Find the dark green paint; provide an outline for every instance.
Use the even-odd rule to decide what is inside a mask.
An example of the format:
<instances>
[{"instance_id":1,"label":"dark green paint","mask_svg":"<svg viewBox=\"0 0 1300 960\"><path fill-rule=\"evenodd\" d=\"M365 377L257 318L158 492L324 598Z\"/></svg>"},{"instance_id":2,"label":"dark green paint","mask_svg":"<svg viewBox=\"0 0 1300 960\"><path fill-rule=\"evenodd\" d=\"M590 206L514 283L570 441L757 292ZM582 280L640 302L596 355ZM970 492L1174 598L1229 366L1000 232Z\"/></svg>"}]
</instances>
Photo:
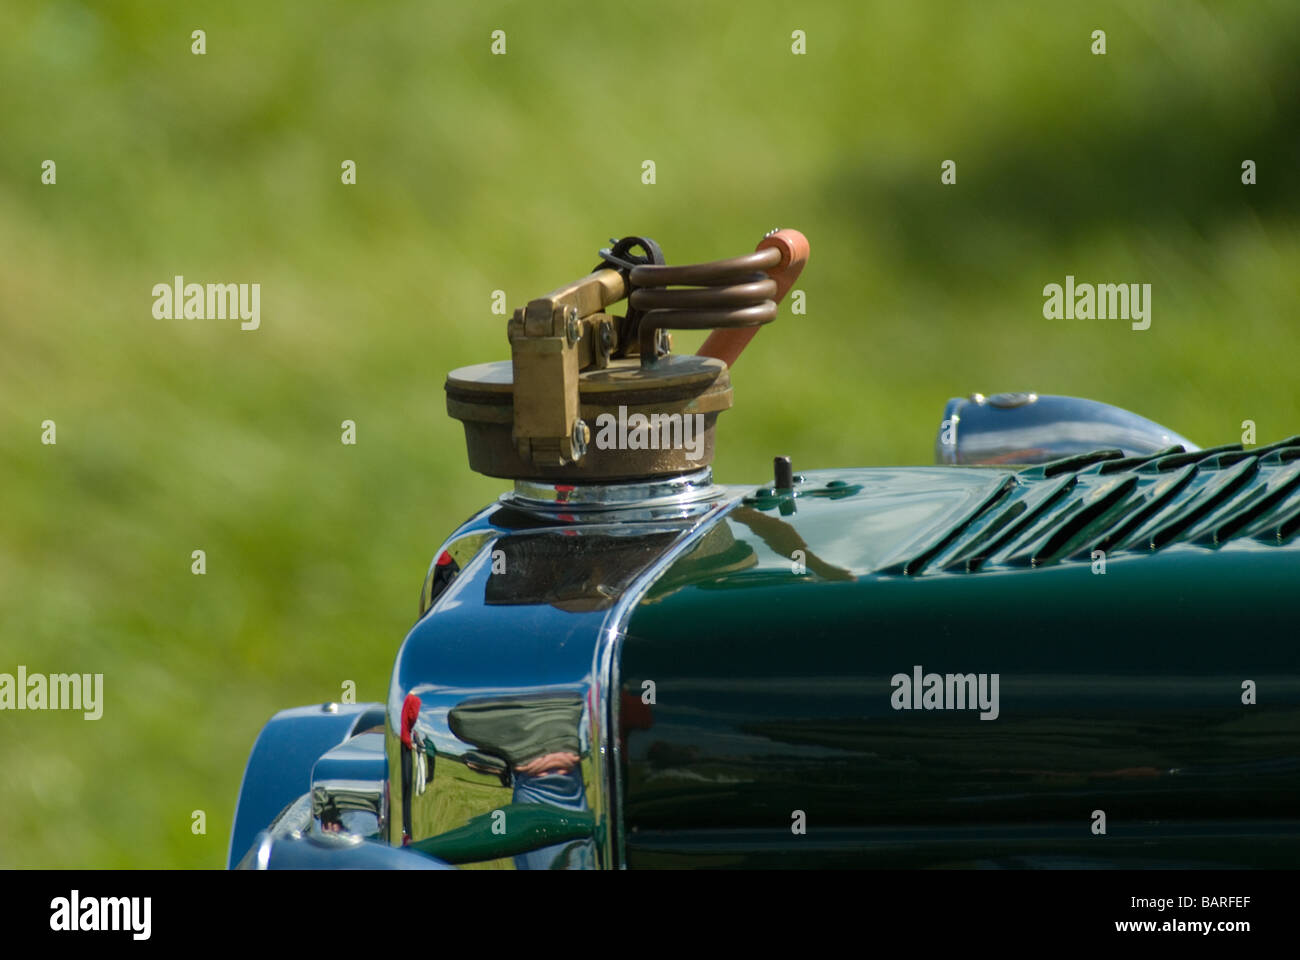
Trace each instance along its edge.
<instances>
[{"instance_id":1,"label":"dark green paint","mask_svg":"<svg viewBox=\"0 0 1300 960\"><path fill-rule=\"evenodd\" d=\"M411 843L410 847L453 864L478 862L519 855L559 843L590 838L595 835L595 820L591 811L564 811L545 805L533 803L512 803L504 805L498 810L474 817L462 827Z\"/></svg>"},{"instance_id":2,"label":"dark green paint","mask_svg":"<svg viewBox=\"0 0 1300 960\"><path fill-rule=\"evenodd\" d=\"M1178 542L1154 553L1115 553L1101 576L1086 559L977 572L881 573L902 568L1011 474L998 469L851 470L809 476L807 489L825 489L833 479L859 488L846 497L778 497L767 491L732 511L665 572L633 614L620 658L624 698L639 699L644 680L654 680L656 703L634 721L624 707L623 817L628 866L689 865L930 867L972 865L1293 866L1300 849L1300 670L1294 611L1300 549L1243 538L1214 547ZM890 677L920 664L928 673L999 673L1000 716L982 721L975 710L893 710ZM1092 811L1106 811L1107 836L1092 835ZM1244 680L1258 684L1258 704L1242 705ZM807 814L807 835L790 832L795 809ZM792 572L793 549L805 550L807 573Z\"/></svg>"}]
</instances>

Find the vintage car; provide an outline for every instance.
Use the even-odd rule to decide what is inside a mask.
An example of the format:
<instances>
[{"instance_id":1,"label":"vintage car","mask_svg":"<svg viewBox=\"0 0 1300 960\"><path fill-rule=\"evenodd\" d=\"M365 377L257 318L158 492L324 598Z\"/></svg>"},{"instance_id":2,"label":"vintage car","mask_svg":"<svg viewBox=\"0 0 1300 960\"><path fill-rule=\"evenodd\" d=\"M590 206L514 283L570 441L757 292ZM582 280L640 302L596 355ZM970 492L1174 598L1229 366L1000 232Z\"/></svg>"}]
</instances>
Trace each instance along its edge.
<instances>
[{"instance_id":1,"label":"vintage car","mask_svg":"<svg viewBox=\"0 0 1300 960\"><path fill-rule=\"evenodd\" d=\"M464 424L470 467L514 486L462 525L434 552L414 625L397 653L386 703L309 706L276 714L257 739L244 776L230 846L229 865L247 868L1028 867L1293 867L1300 852L1300 686L1293 602L1300 579L1300 436L1266 446L1201 448L1158 424L1099 402L1021 392L951 400L941 416L934 466L801 470L777 456L772 477L733 487L712 482L715 420L733 400L728 370L759 326L773 319L809 253L802 234L784 229L765 236L753 254L701 265L668 266L654 241L630 236L604 250L592 273L518 309L507 325L512 359L453 370L446 382L447 410ZM673 355L667 329L712 329L699 354ZM627 297L625 316L606 312Z\"/></svg>"}]
</instances>

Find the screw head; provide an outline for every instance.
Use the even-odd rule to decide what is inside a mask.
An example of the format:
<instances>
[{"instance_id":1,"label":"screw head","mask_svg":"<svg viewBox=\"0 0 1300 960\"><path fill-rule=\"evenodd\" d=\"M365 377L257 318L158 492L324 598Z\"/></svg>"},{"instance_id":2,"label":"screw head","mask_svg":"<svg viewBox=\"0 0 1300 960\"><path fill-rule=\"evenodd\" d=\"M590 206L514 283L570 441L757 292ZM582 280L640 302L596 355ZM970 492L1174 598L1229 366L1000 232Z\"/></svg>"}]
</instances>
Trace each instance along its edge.
<instances>
[{"instance_id":1,"label":"screw head","mask_svg":"<svg viewBox=\"0 0 1300 960\"><path fill-rule=\"evenodd\" d=\"M576 344L580 338L581 334L580 326L578 322L578 313L576 307L569 307L566 311L566 332L567 338L570 344Z\"/></svg>"},{"instance_id":2,"label":"screw head","mask_svg":"<svg viewBox=\"0 0 1300 960\"><path fill-rule=\"evenodd\" d=\"M581 459L586 454L588 446L588 430L587 426L583 420L579 418L574 425L571 438L574 457L575 460Z\"/></svg>"}]
</instances>

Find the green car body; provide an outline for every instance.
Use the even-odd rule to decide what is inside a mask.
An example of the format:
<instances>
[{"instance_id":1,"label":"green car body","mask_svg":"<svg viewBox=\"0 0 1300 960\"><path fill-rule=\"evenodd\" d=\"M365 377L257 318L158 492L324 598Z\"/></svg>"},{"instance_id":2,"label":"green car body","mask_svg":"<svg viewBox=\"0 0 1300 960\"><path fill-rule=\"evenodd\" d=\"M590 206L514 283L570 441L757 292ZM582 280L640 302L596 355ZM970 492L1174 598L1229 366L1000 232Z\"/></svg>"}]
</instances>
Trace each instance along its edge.
<instances>
[{"instance_id":1,"label":"green car body","mask_svg":"<svg viewBox=\"0 0 1300 960\"><path fill-rule=\"evenodd\" d=\"M1300 562L1300 437L1262 448L1096 450L1030 466L968 465L812 471L776 486L682 485L678 497L589 505L572 486L555 485L549 505L507 495L466 522L441 546L427 576L418 620L398 652L387 703L356 706L356 721L290 712L269 724L247 770L230 862L250 866L338 866L341 848L370 865L500 868L781 867L1293 867L1300 852L1300 673L1293 604ZM318 731L314 767L285 764L274 743L304 742L306 724ZM310 791L249 844L253 831L306 787Z\"/></svg>"},{"instance_id":2,"label":"green car body","mask_svg":"<svg viewBox=\"0 0 1300 960\"><path fill-rule=\"evenodd\" d=\"M1063 464L1020 471L956 467L819 472L784 498L762 490L732 510L650 588L631 618L620 664L623 689L633 695L653 680L656 702L644 727L626 732L623 815L627 866L858 866L891 867L1032 866L1294 866L1300 847L1300 694L1294 606L1300 551L1294 540L1300 448L1286 444L1254 455L1235 451ZM916 674L999 676L997 713L945 696L909 697Z\"/></svg>"}]
</instances>

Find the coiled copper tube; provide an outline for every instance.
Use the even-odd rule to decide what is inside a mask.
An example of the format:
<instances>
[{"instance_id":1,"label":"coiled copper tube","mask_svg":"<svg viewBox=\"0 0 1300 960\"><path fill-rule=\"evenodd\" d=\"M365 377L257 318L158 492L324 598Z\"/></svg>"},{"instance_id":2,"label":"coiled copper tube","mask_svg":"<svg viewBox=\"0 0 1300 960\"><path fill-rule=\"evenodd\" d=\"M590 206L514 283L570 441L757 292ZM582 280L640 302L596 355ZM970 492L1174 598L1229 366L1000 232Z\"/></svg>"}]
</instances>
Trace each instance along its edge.
<instances>
[{"instance_id":1,"label":"coiled copper tube","mask_svg":"<svg viewBox=\"0 0 1300 960\"><path fill-rule=\"evenodd\" d=\"M706 263L674 266L646 264L633 267L628 277L633 290L629 298L629 305L642 313L637 329L642 366L653 364L657 357L658 329L721 329L760 326L776 318L778 283L766 273L782 262L782 251L769 246L743 256Z\"/></svg>"}]
</instances>

